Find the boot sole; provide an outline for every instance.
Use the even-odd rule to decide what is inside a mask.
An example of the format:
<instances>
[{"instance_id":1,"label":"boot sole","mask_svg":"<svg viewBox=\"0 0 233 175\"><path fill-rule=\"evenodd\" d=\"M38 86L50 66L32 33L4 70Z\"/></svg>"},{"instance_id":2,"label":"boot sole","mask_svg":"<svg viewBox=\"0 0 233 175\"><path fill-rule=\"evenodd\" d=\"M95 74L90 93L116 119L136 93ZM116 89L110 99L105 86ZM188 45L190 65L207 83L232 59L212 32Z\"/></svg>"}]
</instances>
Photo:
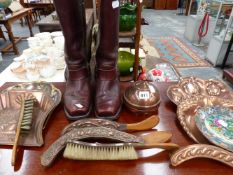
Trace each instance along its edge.
<instances>
[{"instance_id":1,"label":"boot sole","mask_svg":"<svg viewBox=\"0 0 233 175\"><path fill-rule=\"evenodd\" d=\"M68 120L73 121L85 118L89 118L92 110L92 105L90 105L89 110L85 115L82 115L72 116L68 113L66 109L64 107L65 114Z\"/></svg>"},{"instance_id":2,"label":"boot sole","mask_svg":"<svg viewBox=\"0 0 233 175\"><path fill-rule=\"evenodd\" d=\"M119 117L120 111L121 113L122 106L123 105L121 105L117 112L114 116L104 116L104 117L97 115L97 113L95 110L95 115L97 118L111 120L117 120Z\"/></svg>"}]
</instances>

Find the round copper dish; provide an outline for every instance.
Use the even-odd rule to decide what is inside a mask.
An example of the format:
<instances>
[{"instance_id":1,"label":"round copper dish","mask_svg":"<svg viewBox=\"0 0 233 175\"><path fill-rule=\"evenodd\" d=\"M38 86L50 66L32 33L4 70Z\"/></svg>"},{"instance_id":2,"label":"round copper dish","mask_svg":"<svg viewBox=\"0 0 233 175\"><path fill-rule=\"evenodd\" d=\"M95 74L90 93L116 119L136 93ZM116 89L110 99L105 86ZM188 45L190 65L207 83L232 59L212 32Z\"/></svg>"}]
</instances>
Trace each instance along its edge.
<instances>
[{"instance_id":1,"label":"round copper dish","mask_svg":"<svg viewBox=\"0 0 233 175\"><path fill-rule=\"evenodd\" d=\"M124 102L127 108L133 112L142 113L148 113L155 112L159 103L160 103L160 95L158 90L154 84L150 82L144 81L137 81L126 89L124 95Z\"/></svg>"}]
</instances>

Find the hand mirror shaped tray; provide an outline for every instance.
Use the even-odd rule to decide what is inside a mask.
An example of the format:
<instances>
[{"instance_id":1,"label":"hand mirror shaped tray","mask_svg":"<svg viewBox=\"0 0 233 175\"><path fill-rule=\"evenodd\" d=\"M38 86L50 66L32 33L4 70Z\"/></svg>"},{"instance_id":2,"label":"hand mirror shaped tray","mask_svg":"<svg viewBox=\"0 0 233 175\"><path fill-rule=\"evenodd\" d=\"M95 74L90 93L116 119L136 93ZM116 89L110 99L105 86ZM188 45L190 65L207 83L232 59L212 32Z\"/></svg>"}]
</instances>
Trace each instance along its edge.
<instances>
[{"instance_id":1,"label":"hand mirror shaped tray","mask_svg":"<svg viewBox=\"0 0 233 175\"><path fill-rule=\"evenodd\" d=\"M0 145L12 145L14 141L15 137L16 130L17 124L20 114L20 104L16 102L20 97L25 96L33 96L36 98L36 102L34 106L32 117L32 124L30 132L26 135L21 135L19 140L19 145L28 146L42 146L44 142L43 140L42 133L43 129L45 128L46 122L54 109L60 103L62 94L59 90L49 83L41 82L37 82L33 83L24 83L9 87L9 88L5 89L0 92Z\"/></svg>"},{"instance_id":2,"label":"hand mirror shaped tray","mask_svg":"<svg viewBox=\"0 0 233 175\"><path fill-rule=\"evenodd\" d=\"M233 167L233 153L216 146L212 146L199 130L196 125L195 120L197 110L201 107L216 106L220 106L228 108L233 109L232 93L227 87L227 86L220 82L215 80L205 80L198 78L191 77L187 77L180 80L178 84L173 86L170 86L167 92L168 97L176 104L178 105L177 110L178 119L185 132L187 133L189 137L193 139L197 144L196 144L181 148L177 151L171 156L171 163L174 167L190 159L204 157L220 161L224 163Z\"/></svg>"}]
</instances>

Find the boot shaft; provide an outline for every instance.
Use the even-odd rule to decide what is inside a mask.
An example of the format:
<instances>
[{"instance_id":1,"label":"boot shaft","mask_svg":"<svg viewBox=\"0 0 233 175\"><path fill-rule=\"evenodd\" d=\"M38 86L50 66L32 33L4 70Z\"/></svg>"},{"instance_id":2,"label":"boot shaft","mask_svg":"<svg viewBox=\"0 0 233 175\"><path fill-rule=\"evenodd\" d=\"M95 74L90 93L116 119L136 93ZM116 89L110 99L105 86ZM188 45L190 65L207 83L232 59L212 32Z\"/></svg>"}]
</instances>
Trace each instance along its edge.
<instances>
[{"instance_id":1,"label":"boot shaft","mask_svg":"<svg viewBox=\"0 0 233 175\"><path fill-rule=\"evenodd\" d=\"M86 26L85 7L84 0L54 0L54 4L56 9L65 40L65 46L66 62L68 66L71 65L85 66L85 65L87 61L86 40Z\"/></svg>"},{"instance_id":2,"label":"boot shaft","mask_svg":"<svg viewBox=\"0 0 233 175\"><path fill-rule=\"evenodd\" d=\"M99 37L99 44L96 55L97 69L112 69L116 67L118 55L118 47L119 21L119 1L117 0L101 0L100 8L99 27L99 32L100 30Z\"/></svg>"}]
</instances>

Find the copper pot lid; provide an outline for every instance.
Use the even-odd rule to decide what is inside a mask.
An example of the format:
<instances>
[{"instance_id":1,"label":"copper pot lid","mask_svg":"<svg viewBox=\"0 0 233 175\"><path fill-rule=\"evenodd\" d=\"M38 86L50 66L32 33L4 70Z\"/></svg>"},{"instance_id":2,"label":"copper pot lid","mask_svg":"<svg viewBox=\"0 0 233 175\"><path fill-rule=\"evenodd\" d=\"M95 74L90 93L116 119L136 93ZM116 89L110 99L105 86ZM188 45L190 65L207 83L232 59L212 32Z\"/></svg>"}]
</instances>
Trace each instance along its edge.
<instances>
[{"instance_id":1,"label":"copper pot lid","mask_svg":"<svg viewBox=\"0 0 233 175\"><path fill-rule=\"evenodd\" d=\"M126 89L124 95L124 100L127 106L128 106L139 109L148 109L156 107L160 102L160 96L159 92L157 88L153 83L146 81L137 81Z\"/></svg>"}]
</instances>

